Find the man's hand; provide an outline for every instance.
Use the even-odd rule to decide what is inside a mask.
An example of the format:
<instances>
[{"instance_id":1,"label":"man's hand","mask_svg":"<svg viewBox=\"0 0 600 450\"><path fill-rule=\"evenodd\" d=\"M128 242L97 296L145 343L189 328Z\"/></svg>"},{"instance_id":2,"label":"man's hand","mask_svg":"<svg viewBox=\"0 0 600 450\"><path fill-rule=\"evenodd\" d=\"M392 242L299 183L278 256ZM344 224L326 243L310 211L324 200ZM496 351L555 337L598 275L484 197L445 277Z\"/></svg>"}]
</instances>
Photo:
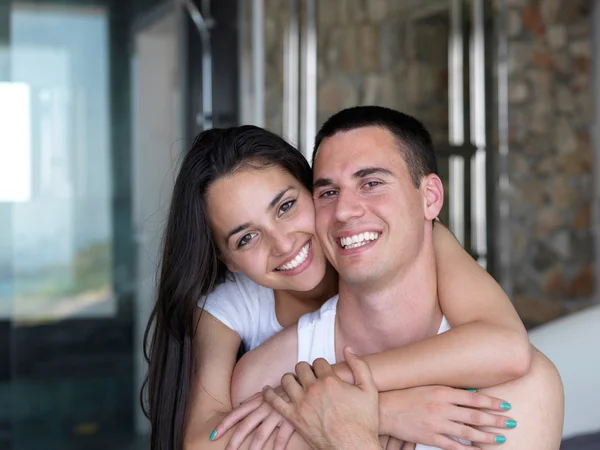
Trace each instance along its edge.
<instances>
[{"instance_id":1,"label":"man's hand","mask_svg":"<svg viewBox=\"0 0 600 450\"><path fill-rule=\"evenodd\" d=\"M382 449L378 439L379 417L378 393L368 365L345 347L344 352L345 359L354 376L355 385L348 384L335 375L331 366L323 359L316 360L312 368L306 363L299 363L296 367L297 378L292 374L286 374L282 379L282 386L290 398L292 403L287 403L268 386L264 392L264 399L292 425L312 447L319 450L342 449Z\"/></svg>"}]
</instances>

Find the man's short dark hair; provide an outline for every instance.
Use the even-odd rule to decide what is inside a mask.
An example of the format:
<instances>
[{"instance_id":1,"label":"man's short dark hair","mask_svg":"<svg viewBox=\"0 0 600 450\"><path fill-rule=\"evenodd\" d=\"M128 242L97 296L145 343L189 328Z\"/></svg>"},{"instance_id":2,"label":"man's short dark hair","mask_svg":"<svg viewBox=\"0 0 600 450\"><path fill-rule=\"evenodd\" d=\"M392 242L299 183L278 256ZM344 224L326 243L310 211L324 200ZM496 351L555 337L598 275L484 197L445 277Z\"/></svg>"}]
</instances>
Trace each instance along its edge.
<instances>
[{"instance_id":1,"label":"man's short dark hair","mask_svg":"<svg viewBox=\"0 0 600 450\"><path fill-rule=\"evenodd\" d=\"M319 147L324 139L331 137L338 133L369 126L377 126L385 128L393 134L406 163L413 183L418 188L423 178L430 174L437 174L437 161L432 142L431 136L422 123L413 117L395 110L379 106L357 106L342 110L329 118L321 127L315 139L312 161L314 163Z\"/></svg>"}]
</instances>

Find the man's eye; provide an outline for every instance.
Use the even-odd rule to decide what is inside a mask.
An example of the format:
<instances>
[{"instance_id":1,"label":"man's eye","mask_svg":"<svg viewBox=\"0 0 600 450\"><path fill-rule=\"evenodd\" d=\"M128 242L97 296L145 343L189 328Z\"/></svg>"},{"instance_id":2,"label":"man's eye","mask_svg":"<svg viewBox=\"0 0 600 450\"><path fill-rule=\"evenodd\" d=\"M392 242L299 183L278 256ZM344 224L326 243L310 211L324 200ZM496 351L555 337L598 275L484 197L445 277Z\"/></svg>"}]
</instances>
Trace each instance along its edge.
<instances>
[{"instance_id":1,"label":"man's eye","mask_svg":"<svg viewBox=\"0 0 600 450\"><path fill-rule=\"evenodd\" d=\"M326 198L331 197L335 195L336 195L336 191L332 190L327 190L329 191L325 191L320 194L319 197Z\"/></svg>"},{"instance_id":2,"label":"man's eye","mask_svg":"<svg viewBox=\"0 0 600 450\"><path fill-rule=\"evenodd\" d=\"M278 215L279 217L290 210L292 208L296 201L294 200L290 200L288 201L287 201L280 206Z\"/></svg>"},{"instance_id":3,"label":"man's eye","mask_svg":"<svg viewBox=\"0 0 600 450\"><path fill-rule=\"evenodd\" d=\"M381 182L377 181L370 181L366 183L365 182L365 186L371 188L375 187L382 184Z\"/></svg>"},{"instance_id":4,"label":"man's eye","mask_svg":"<svg viewBox=\"0 0 600 450\"><path fill-rule=\"evenodd\" d=\"M242 236L238 242L238 248L240 248L248 244L256 235L256 233L249 233L243 236Z\"/></svg>"}]
</instances>

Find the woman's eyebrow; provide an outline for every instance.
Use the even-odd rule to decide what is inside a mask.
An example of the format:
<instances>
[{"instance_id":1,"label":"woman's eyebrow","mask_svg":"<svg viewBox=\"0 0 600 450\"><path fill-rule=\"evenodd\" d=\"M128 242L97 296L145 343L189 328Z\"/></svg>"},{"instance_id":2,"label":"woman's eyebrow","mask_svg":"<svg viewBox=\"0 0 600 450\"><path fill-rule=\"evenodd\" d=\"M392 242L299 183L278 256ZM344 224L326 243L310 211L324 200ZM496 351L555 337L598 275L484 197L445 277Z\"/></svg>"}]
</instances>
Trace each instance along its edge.
<instances>
[{"instance_id":1,"label":"woman's eyebrow","mask_svg":"<svg viewBox=\"0 0 600 450\"><path fill-rule=\"evenodd\" d=\"M230 238L234 235L250 227L252 223L248 222L247 222L236 227L229 232L225 238L225 244L227 244Z\"/></svg>"},{"instance_id":2,"label":"woman's eyebrow","mask_svg":"<svg viewBox=\"0 0 600 450\"><path fill-rule=\"evenodd\" d=\"M292 186L288 186L288 187L279 192L272 200L269 204L266 210L266 212L270 212L277 204L286 193L287 192L292 189Z\"/></svg>"}]
</instances>

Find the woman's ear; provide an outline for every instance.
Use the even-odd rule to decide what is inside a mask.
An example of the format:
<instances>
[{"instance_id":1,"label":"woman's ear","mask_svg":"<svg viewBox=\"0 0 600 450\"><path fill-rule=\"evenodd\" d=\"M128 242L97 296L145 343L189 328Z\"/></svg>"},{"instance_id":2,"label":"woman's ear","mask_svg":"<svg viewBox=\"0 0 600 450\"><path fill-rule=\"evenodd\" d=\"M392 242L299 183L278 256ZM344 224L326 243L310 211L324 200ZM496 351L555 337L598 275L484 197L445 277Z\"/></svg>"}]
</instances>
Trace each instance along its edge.
<instances>
[{"instance_id":1,"label":"woman's ear","mask_svg":"<svg viewBox=\"0 0 600 450\"><path fill-rule=\"evenodd\" d=\"M442 208L444 200L444 188L441 179L435 174L430 174L423 180L422 187L424 195L424 205L425 219L430 220L434 220L439 214Z\"/></svg>"},{"instance_id":2,"label":"woman's ear","mask_svg":"<svg viewBox=\"0 0 600 450\"><path fill-rule=\"evenodd\" d=\"M219 259L226 265L227 269L231 272L239 272L239 270L235 264L227 258L220 252L219 253Z\"/></svg>"}]
</instances>

